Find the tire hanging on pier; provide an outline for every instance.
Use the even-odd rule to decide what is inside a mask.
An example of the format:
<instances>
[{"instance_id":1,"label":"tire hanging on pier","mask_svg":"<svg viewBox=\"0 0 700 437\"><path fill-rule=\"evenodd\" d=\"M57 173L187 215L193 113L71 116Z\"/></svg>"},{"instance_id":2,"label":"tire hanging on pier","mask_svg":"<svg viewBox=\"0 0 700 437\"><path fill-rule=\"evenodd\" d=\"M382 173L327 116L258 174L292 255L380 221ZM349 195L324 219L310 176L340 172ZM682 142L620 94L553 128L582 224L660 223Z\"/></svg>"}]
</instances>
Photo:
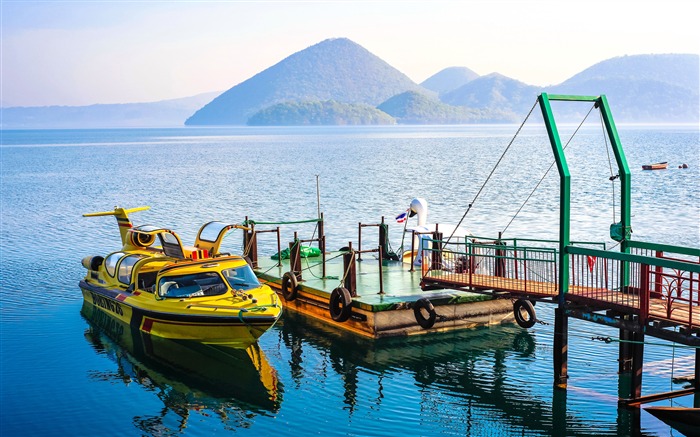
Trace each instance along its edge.
<instances>
[{"instance_id":1,"label":"tire hanging on pier","mask_svg":"<svg viewBox=\"0 0 700 437\"><path fill-rule=\"evenodd\" d=\"M297 296L298 288L298 284L297 279L295 274L291 272L285 272L282 278L281 287L281 291L283 296L286 301L293 301Z\"/></svg>"},{"instance_id":2,"label":"tire hanging on pier","mask_svg":"<svg viewBox=\"0 0 700 437\"><path fill-rule=\"evenodd\" d=\"M422 328L427 329L431 328L434 324L436 319L436 312L434 307L430 300L426 298L421 298L416 301L413 307L414 311L414 315L418 323Z\"/></svg>"},{"instance_id":3,"label":"tire hanging on pier","mask_svg":"<svg viewBox=\"0 0 700 437\"><path fill-rule=\"evenodd\" d=\"M329 301L329 311L332 319L337 322L344 322L349 319L351 314L352 298L348 290L344 287L336 287L331 293Z\"/></svg>"},{"instance_id":4,"label":"tire hanging on pier","mask_svg":"<svg viewBox=\"0 0 700 437\"><path fill-rule=\"evenodd\" d=\"M536 322L536 316L534 307L532 302L528 300L524 299L518 299L513 304L513 310L515 319L518 325L522 327L527 329L532 327Z\"/></svg>"}]
</instances>

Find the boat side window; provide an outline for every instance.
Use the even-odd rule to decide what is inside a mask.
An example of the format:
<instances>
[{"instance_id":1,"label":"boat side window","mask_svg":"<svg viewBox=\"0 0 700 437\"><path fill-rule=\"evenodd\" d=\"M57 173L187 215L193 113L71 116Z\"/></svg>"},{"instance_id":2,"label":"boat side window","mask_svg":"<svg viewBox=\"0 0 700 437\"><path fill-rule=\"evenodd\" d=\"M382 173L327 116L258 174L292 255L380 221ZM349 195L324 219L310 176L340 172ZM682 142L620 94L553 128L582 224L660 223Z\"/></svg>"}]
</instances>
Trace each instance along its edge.
<instances>
[{"instance_id":1,"label":"boat side window","mask_svg":"<svg viewBox=\"0 0 700 437\"><path fill-rule=\"evenodd\" d=\"M139 272L137 282L138 288L147 292L152 293L156 280L157 275L157 271L152 272L140 273Z\"/></svg>"},{"instance_id":2,"label":"boat side window","mask_svg":"<svg viewBox=\"0 0 700 437\"><path fill-rule=\"evenodd\" d=\"M217 272L204 272L194 274L175 276L165 276L160 279L158 283L158 295L162 298L172 298L195 297L220 295L226 293L228 289L226 285Z\"/></svg>"},{"instance_id":3,"label":"boat side window","mask_svg":"<svg viewBox=\"0 0 700 437\"><path fill-rule=\"evenodd\" d=\"M114 277L116 273L116 267L119 261L125 254L122 252L116 252L108 255L104 262L105 268L107 272L110 276Z\"/></svg>"},{"instance_id":4,"label":"boat side window","mask_svg":"<svg viewBox=\"0 0 700 437\"><path fill-rule=\"evenodd\" d=\"M260 283L253 271L248 264L239 267L223 270L224 277L231 287L231 288L239 290L248 290L260 287Z\"/></svg>"},{"instance_id":5,"label":"boat side window","mask_svg":"<svg viewBox=\"0 0 700 437\"><path fill-rule=\"evenodd\" d=\"M129 255L122 258L121 262L119 264L118 275L118 279L121 283L129 285L131 281L131 273L136 262L143 258L142 256L138 255Z\"/></svg>"}]
</instances>

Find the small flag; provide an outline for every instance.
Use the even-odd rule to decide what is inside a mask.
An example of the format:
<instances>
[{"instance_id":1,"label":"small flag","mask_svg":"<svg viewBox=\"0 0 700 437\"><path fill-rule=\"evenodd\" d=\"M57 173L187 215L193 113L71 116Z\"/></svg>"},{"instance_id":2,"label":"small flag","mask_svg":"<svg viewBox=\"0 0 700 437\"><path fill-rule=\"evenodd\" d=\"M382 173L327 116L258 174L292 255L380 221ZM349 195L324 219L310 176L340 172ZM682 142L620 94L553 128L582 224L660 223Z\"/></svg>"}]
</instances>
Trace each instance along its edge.
<instances>
[{"instance_id":1,"label":"small flag","mask_svg":"<svg viewBox=\"0 0 700 437\"><path fill-rule=\"evenodd\" d=\"M396 217L396 222L399 223L404 223L407 219L408 211L406 211Z\"/></svg>"},{"instance_id":2,"label":"small flag","mask_svg":"<svg viewBox=\"0 0 700 437\"><path fill-rule=\"evenodd\" d=\"M596 263L596 257L592 256L587 256L587 262L589 270L592 274L595 265Z\"/></svg>"}]
</instances>

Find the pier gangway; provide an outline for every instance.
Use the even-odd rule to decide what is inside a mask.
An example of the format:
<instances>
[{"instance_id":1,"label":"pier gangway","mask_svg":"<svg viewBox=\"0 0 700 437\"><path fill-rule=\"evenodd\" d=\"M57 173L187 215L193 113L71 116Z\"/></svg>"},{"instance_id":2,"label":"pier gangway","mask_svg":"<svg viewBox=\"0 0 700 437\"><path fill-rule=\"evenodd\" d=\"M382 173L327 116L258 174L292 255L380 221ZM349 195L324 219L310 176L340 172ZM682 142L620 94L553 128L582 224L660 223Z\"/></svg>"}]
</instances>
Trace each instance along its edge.
<instances>
[{"instance_id":1,"label":"pier gangway","mask_svg":"<svg viewBox=\"0 0 700 437\"><path fill-rule=\"evenodd\" d=\"M422 251L422 284L424 288L451 288L510 296L515 300L566 302L570 315L591 319L596 317L583 315L606 312L615 316L604 315L606 323L620 328L625 316L635 316L636 324L654 329L655 336L688 344L700 344L697 334L700 330L700 250L667 245L630 241L631 253L605 251L605 243L573 242L566 249L569 267L568 289L564 291L559 286L559 254L556 241L527 239L488 239L481 237L469 237L460 242L432 239Z\"/></svg>"}]
</instances>

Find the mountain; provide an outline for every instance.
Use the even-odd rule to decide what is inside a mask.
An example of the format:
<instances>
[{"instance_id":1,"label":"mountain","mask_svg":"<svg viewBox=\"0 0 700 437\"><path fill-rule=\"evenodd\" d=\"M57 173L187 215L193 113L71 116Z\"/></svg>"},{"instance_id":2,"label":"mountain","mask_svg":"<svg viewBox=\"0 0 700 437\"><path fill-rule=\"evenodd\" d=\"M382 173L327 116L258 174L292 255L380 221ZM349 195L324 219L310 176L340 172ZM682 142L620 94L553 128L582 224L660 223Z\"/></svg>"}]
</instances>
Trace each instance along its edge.
<instances>
[{"instance_id":1,"label":"mountain","mask_svg":"<svg viewBox=\"0 0 700 437\"><path fill-rule=\"evenodd\" d=\"M503 118L499 121L508 122L517 122L523 119L535 102L538 94L544 90L507 77L497 73L493 73L475 79L455 90L441 96L442 102L455 106L463 106L474 109L494 111L501 114Z\"/></svg>"},{"instance_id":2,"label":"mountain","mask_svg":"<svg viewBox=\"0 0 700 437\"><path fill-rule=\"evenodd\" d=\"M586 69L567 80L559 86L570 87L580 86L592 80L608 80L647 81L663 83L687 89L697 94L700 86L700 55L690 54L653 54L649 55L638 55L615 57L598 63Z\"/></svg>"},{"instance_id":3,"label":"mountain","mask_svg":"<svg viewBox=\"0 0 700 437\"><path fill-rule=\"evenodd\" d=\"M479 77L478 74L466 67L450 67L440 71L427 79L419 85L429 90L434 91L439 95L441 95L454 90Z\"/></svg>"},{"instance_id":4,"label":"mountain","mask_svg":"<svg viewBox=\"0 0 700 437\"><path fill-rule=\"evenodd\" d=\"M406 76L352 41L342 38L327 40L294 54L227 91L157 102L121 104L101 104L86 106L2 107L0 121L1 129L133 127L166 127L187 125L220 124L246 124L250 117L260 112L258 123L270 124L285 119L284 110L296 111L296 115L287 117L285 124L296 117L300 124L324 120L329 123L384 123L380 110L402 123L522 122L540 92L559 94L606 95L617 123L700 123L700 98L699 94L700 56L692 54L637 55L617 57L597 63L560 84L542 89L496 73L480 77L466 67L452 67L442 70L422 83L426 88L414 83ZM580 121L588 108L556 101L555 114L563 121ZM366 106L354 108L354 104Z\"/></svg>"},{"instance_id":5,"label":"mountain","mask_svg":"<svg viewBox=\"0 0 700 437\"><path fill-rule=\"evenodd\" d=\"M578 94L589 95L606 94L616 120L641 123L696 122L700 121L700 97L699 90L700 66L700 56L689 54L666 54L662 55L640 55L617 57L598 63L547 91L560 94Z\"/></svg>"},{"instance_id":6,"label":"mountain","mask_svg":"<svg viewBox=\"0 0 700 437\"><path fill-rule=\"evenodd\" d=\"M268 125L279 126L302 125L379 125L396 124L396 120L389 115L369 105L344 103L332 101L316 102L293 102L276 104L262 110L250 117L247 124L254 126L263 126Z\"/></svg>"},{"instance_id":7,"label":"mountain","mask_svg":"<svg viewBox=\"0 0 700 437\"><path fill-rule=\"evenodd\" d=\"M359 45L345 38L326 40L292 55L222 94L195 113L186 121L185 125L219 125L246 124L250 116L258 111L274 104L292 101L325 101L332 100L343 103L362 103L375 106L392 96L408 90L419 90L420 87L403 74Z\"/></svg>"},{"instance_id":8,"label":"mountain","mask_svg":"<svg viewBox=\"0 0 700 437\"><path fill-rule=\"evenodd\" d=\"M119 104L98 104L86 106L54 106L32 107L16 107L2 108L2 114L0 128L6 129L91 128L154 127L181 127L184 120L193 112L208 102L221 92L210 92L194 96L156 102Z\"/></svg>"}]
</instances>

